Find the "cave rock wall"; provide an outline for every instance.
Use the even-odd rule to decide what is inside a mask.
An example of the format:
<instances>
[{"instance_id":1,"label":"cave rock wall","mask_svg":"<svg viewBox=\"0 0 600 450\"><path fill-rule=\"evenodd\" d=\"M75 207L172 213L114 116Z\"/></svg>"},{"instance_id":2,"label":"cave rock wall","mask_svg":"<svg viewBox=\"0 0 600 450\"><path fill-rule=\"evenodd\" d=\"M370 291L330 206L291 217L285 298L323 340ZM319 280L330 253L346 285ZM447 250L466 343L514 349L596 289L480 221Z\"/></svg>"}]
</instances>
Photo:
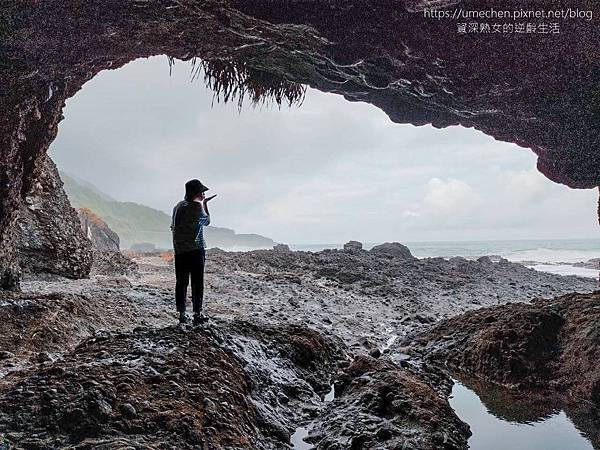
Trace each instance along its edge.
<instances>
[{"instance_id":1,"label":"cave rock wall","mask_svg":"<svg viewBox=\"0 0 600 450\"><path fill-rule=\"evenodd\" d=\"M92 265L92 245L82 230L77 213L71 206L63 187L56 166L48 156L41 158L37 179L31 186L19 210L15 233L15 238L18 251L19 264L22 271L32 273L49 273L71 278L83 278L88 276Z\"/></svg>"}]
</instances>

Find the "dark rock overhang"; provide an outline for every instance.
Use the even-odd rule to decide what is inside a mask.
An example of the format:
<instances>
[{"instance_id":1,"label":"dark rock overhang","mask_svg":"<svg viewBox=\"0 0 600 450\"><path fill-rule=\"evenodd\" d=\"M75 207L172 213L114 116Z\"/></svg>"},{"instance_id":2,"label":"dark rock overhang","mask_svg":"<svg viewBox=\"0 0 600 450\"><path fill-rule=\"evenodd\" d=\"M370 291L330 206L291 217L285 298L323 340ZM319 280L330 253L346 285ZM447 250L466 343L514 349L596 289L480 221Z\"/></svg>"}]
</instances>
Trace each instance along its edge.
<instances>
[{"instance_id":1,"label":"dark rock overhang","mask_svg":"<svg viewBox=\"0 0 600 450\"><path fill-rule=\"evenodd\" d=\"M600 34L596 19L559 19L560 34L493 33L463 34L456 29L461 20L425 17L422 9L429 4L459 6L464 9L547 10L574 8L600 13L597 1L502 1L436 1L395 0L331 1L258 1L234 0L230 2L93 0L29 2L27 7L14 6L11 21L5 21L4 34L8 36L7 62L14 77L3 86L44 82L68 83L73 91L101 69L117 67L135 58L162 53L185 59L193 57L238 59L289 79L346 96L349 100L370 102L384 110L394 122L441 127L456 125L476 128L494 137L533 149L539 155L539 168L549 179L578 188L591 188L600 185ZM504 23L501 19L463 20L467 22ZM507 23L533 22L537 24L551 20L527 19Z\"/></svg>"},{"instance_id":2,"label":"dark rock overhang","mask_svg":"<svg viewBox=\"0 0 600 450\"><path fill-rule=\"evenodd\" d=\"M593 188L600 185L600 29L596 24L600 6L595 0L563 1L420 0L304 1L233 0L229 1L160 0L14 1L3 2L0 20L0 257L12 261L10 232L21 197L35 178L37 162L54 138L65 101L101 70L117 68L134 59L162 54L181 59L225 60L268 73L283 80L306 84L320 90L344 95L347 100L368 102L384 110L393 122L442 127L457 125L475 128L493 137L532 149L538 156L538 169L553 181L577 188ZM515 33L514 24L551 22L543 19L438 19L425 16L424 8L433 5L454 13L456 7L465 10L567 10L592 11L593 19L577 18L554 20L560 27L559 34ZM458 23L513 24L512 33L458 33Z\"/></svg>"}]
</instances>

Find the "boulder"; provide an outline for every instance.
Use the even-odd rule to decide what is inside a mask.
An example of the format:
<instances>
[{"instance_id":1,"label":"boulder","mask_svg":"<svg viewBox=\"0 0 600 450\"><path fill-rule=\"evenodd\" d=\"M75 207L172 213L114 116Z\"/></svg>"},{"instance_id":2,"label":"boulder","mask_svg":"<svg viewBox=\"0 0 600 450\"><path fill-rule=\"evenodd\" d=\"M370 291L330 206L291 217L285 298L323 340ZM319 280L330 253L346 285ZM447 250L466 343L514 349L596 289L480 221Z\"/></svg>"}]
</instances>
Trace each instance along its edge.
<instances>
[{"instance_id":1,"label":"boulder","mask_svg":"<svg viewBox=\"0 0 600 450\"><path fill-rule=\"evenodd\" d=\"M91 210L87 208L80 208L77 212L80 222L82 230L91 242L93 251L93 263L91 273L103 275L120 275L129 274L137 270L137 264L120 252L120 239L116 232L111 229L104 220Z\"/></svg>"},{"instance_id":2,"label":"boulder","mask_svg":"<svg viewBox=\"0 0 600 450\"><path fill-rule=\"evenodd\" d=\"M362 242L352 240L346 243L345 243L343 247L344 251L352 253L354 252L358 252L362 251L363 247Z\"/></svg>"},{"instance_id":3,"label":"boulder","mask_svg":"<svg viewBox=\"0 0 600 450\"><path fill-rule=\"evenodd\" d=\"M401 259L412 260L416 259L412 254L409 248L397 242L390 243L386 243L373 247L370 251L370 253L380 256L390 258L396 258Z\"/></svg>"},{"instance_id":4,"label":"boulder","mask_svg":"<svg viewBox=\"0 0 600 450\"><path fill-rule=\"evenodd\" d=\"M96 214L88 208L79 208L77 212L81 225L83 231L87 237L92 243L94 250L116 251L120 251L120 240L118 235Z\"/></svg>"},{"instance_id":5,"label":"boulder","mask_svg":"<svg viewBox=\"0 0 600 450\"><path fill-rule=\"evenodd\" d=\"M284 244L276 244L273 248L274 251L277 252L289 252L291 251L288 245Z\"/></svg>"},{"instance_id":6,"label":"boulder","mask_svg":"<svg viewBox=\"0 0 600 450\"><path fill-rule=\"evenodd\" d=\"M593 269L595 270L600 268L600 258L593 258L591 259L590 259L586 262L579 262L572 265L575 267L579 267Z\"/></svg>"},{"instance_id":7,"label":"boulder","mask_svg":"<svg viewBox=\"0 0 600 450\"><path fill-rule=\"evenodd\" d=\"M47 273L72 278L83 278L88 276L92 265L92 247L90 242L82 231L76 211L72 208L66 195L55 164L47 155L43 155L38 163L36 180L31 186L19 211L16 230L16 239L20 266L22 271L28 273Z\"/></svg>"},{"instance_id":8,"label":"boulder","mask_svg":"<svg viewBox=\"0 0 600 450\"><path fill-rule=\"evenodd\" d=\"M93 275L128 275L137 271L138 265L131 259L124 255L119 251L95 250L93 254L93 263L91 273Z\"/></svg>"},{"instance_id":9,"label":"boulder","mask_svg":"<svg viewBox=\"0 0 600 450\"><path fill-rule=\"evenodd\" d=\"M412 372L385 359L361 355L355 358L347 369L341 373L335 384L335 407L327 408L310 430L308 440L323 450L354 449L436 449L461 450L468 449L469 427L458 418L447 401L445 392L449 391L450 379L444 376Z\"/></svg>"}]
</instances>

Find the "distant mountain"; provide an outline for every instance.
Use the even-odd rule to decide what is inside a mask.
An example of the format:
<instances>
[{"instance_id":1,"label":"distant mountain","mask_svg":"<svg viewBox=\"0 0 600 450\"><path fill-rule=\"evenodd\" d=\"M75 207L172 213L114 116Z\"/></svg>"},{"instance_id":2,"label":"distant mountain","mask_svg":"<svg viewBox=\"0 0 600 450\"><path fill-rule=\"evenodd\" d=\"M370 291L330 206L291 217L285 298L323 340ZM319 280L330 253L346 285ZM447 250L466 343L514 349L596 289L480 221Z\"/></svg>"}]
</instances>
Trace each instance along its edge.
<instances>
[{"instance_id":1,"label":"distant mountain","mask_svg":"<svg viewBox=\"0 0 600 450\"><path fill-rule=\"evenodd\" d=\"M60 172L65 190L73 207L78 208L84 207L90 209L103 219L119 236L121 241L121 248L129 248L133 245L147 243L151 244L158 248L167 249L172 248L172 242L170 229L171 217L165 213L147 206L131 202L120 202L105 194L92 184L64 172ZM205 235L208 247L219 247L225 249L243 249L272 248L275 243L272 239L256 234L236 234L234 230L220 227L208 226L205 231Z\"/></svg>"}]
</instances>

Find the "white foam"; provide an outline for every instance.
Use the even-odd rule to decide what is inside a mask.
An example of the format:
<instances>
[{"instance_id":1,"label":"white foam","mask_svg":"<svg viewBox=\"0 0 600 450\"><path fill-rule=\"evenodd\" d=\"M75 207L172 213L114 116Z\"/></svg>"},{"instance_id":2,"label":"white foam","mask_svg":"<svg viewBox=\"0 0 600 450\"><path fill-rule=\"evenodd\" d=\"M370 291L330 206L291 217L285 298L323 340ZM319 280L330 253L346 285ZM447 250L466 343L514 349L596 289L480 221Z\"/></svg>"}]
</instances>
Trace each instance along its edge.
<instances>
[{"instance_id":1,"label":"white foam","mask_svg":"<svg viewBox=\"0 0 600 450\"><path fill-rule=\"evenodd\" d=\"M520 251L516 251L508 254L504 257L513 262L530 261L544 263L558 263L562 262L567 263L585 262L593 258L600 258L600 250L585 250L537 248Z\"/></svg>"},{"instance_id":2,"label":"white foam","mask_svg":"<svg viewBox=\"0 0 600 450\"><path fill-rule=\"evenodd\" d=\"M383 346L382 345L381 351L384 352L390 349L393 344L394 344L398 337L398 335L392 335L392 337L391 335Z\"/></svg>"},{"instance_id":3,"label":"white foam","mask_svg":"<svg viewBox=\"0 0 600 450\"><path fill-rule=\"evenodd\" d=\"M599 278L599 271L597 270L585 268L570 266L572 265L550 264L537 264L528 266L538 271L545 272L562 275L574 275L589 278Z\"/></svg>"}]
</instances>

